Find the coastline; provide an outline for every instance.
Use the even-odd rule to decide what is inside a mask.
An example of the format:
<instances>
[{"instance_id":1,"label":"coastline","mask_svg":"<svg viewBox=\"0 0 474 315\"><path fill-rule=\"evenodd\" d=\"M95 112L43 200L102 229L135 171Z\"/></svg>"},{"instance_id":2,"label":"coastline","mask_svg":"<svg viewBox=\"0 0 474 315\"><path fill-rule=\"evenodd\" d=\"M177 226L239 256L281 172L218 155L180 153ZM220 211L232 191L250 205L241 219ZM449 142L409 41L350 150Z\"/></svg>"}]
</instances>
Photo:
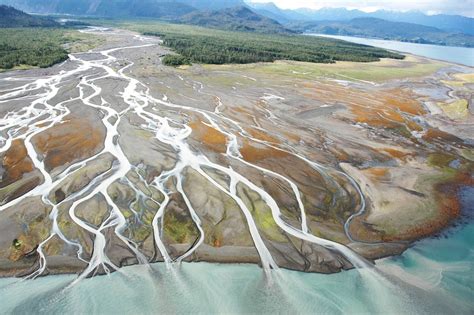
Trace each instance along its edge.
<instances>
[{"instance_id":1,"label":"coastline","mask_svg":"<svg viewBox=\"0 0 474 315\"><path fill-rule=\"evenodd\" d=\"M439 45L415 43L392 40L386 40L378 38L362 37L354 36L334 35L311 33L305 33L306 36L318 36L343 40L350 41L357 43L378 47L398 52L421 56L430 59L462 66L474 67L474 57L472 57L472 52L474 52L474 47L452 46L443 46ZM470 61L469 62L464 59L463 61L457 60L460 57L450 57L449 51L451 47L454 50L458 49L461 52L465 50L471 52L465 54ZM422 52L423 48L430 49L428 48L443 50L443 48L447 48L445 55L440 54L436 55L431 54L425 56ZM403 44L407 44L407 46L402 48L393 47L398 43ZM410 45L415 45L411 49ZM451 55L455 55L452 51ZM415 50L419 53L414 52Z\"/></svg>"}]
</instances>

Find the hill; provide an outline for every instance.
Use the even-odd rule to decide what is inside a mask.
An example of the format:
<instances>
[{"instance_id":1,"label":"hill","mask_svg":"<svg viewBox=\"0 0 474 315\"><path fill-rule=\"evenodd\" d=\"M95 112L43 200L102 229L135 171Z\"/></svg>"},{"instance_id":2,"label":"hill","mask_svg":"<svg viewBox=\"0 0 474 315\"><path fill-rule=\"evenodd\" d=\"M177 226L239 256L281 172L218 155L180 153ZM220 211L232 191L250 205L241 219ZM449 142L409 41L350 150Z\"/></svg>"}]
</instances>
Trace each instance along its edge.
<instances>
[{"instance_id":1,"label":"hill","mask_svg":"<svg viewBox=\"0 0 474 315\"><path fill-rule=\"evenodd\" d=\"M116 17L177 17L195 10L196 9L187 4L170 0L76 0L72 1L54 0L0 0L0 2L12 5L25 11L46 14L62 14Z\"/></svg>"},{"instance_id":2,"label":"hill","mask_svg":"<svg viewBox=\"0 0 474 315\"><path fill-rule=\"evenodd\" d=\"M81 0L68 1L54 0L49 1L43 0L18 0L18 5L29 10L44 13L52 13L120 18L133 18L137 17L154 18L185 24L189 24L227 30L268 33L292 33L292 31L284 27L276 21L258 14L246 7L241 0L227 0L221 1L199 0ZM0 0L2 1L15 2L11 0Z\"/></svg>"},{"instance_id":3,"label":"hill","mask_svg":"<svg viewBox=\"0 0 474 315\"><path fill-rule=\"evenodd\" d=\"M114 0L110 1L100 1L100 3L95 10L89 12L89 14L102 16L117 17L141 17L164 18L175 18L194 11L196 9L184 3L168 1L144 0L131 0L123 2Z\"/></svg>"},{"instance_id":4,"label":"hill","mask_svg":"<svg viewBox=\"0 0 474 315\"><path fill-rule=\"evenodd\" d=\"M474 47L474 36L465 34L447 32L434 27L402 22L394 22L376 18L358 18L348 21L329 21L307 22L297 22L288 24L288 26L296 30L324 34L368 37L394 40L418 43L455 46Z\"/></svg>"},{"instance_id":5,"label":"hill","mask_svg":"<svg viewBox=\"0 0 474 315\"><path fill-rule=\"evenodd\" d=\"M368 13L360 10L354 10L343 8L323 8L315 10L304 8L293 10L284 10L277 7L272 2L266 3L255 3L249 2L249 5L258 13L271 18L275 19L281 23L285 23L291 21L349 21L356 18L377 18L395 22L402 22L422 25L434 27L448 32L474 35L474 19L465 16L440 14L434 15L428 15L421 12L415 11L400 12L396 11L380 10Z\"/></svg>"},{"instance_id":6,"label":"hill","mask_svg":"<svg viewBox=\"0 0 474 315\"><path fill-rule=\"evenodd\" d=\"M181 23L228 30L239 31L245 31L265 33L290 33L291 31L285 28L279 23L269 18L260 15L243 6L213 11L199 11L193 12L184 16L179 19Z\"/></svg>"},{"instance_id":7,"label":"hill","mask_svg":"<svg viewBox=\"0 0 474 315\"><path fill-rule=\"evenodd\" d=\"M60 0L0 0L0 3L11 5L26 11L31 12L49 14L62 14L83 15L113 17L154 17L158 18L167 17L175 18L189 13L196 10L216 10L245 4L240 0L72 0L68 1Z\"/></svg>"},{"instance_id":8,"label":"hill","mask_svg":"<svg viewBox=\"0 0 474 315\"><path fill-rule=\"evenodd\" d=\"M53 20L35 16L30 15L23 12L12 7L4 5L0 5L0 28L29 27L55 27L60 25Z\"/></svg>"},{"instance_id":9,"label":"hill","mask_svg":"<svg viewBox=\"0 0 474 315\"><path fill-rule=\"evenodd\" d=\"M200 10L220 10L220 9L236 7L245 5L244 1L240 0L176 0L179 2L190 6Z\"/></svg>"},{"instance_id":10,"label":"hill","mask_svg":"<svg viewBox=\"0 0 474 315\"><path fill-rule=\"evenodd\" d=\"M285 10L281 9L271 2L267 3L249 3L249 6L257 13L262 15L273 19L283 24L288 22L295 21L306 21L307 19L305 16L293 10Z\"/></svg>"}]
</instances>

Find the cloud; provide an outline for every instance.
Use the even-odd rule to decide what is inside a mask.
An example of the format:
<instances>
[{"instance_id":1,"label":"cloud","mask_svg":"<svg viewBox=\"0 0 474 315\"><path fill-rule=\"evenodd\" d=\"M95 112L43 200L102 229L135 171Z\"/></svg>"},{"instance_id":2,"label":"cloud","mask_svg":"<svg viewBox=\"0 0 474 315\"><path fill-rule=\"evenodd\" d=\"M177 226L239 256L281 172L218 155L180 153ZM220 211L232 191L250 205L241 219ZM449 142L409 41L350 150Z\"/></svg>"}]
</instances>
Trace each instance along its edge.
<instances>
[{"instance_id":1,"label":"cloud","mask_svg":"<svg viewBox=\"0 0 474 315\"><path fill-rule=\"evenodd\" d=\"M273 2L281 8L292 9L306 7L304 8L318 9L324 7L343 7L351 9L358 9L369 12L381 9L390 10L401 11L418 10L430 14L437 14L441 13L446 14L456 14L474 17L474 0L251 0L251 2L257 2L261 3L268 2Z\"/></svg>"}]
</instances>

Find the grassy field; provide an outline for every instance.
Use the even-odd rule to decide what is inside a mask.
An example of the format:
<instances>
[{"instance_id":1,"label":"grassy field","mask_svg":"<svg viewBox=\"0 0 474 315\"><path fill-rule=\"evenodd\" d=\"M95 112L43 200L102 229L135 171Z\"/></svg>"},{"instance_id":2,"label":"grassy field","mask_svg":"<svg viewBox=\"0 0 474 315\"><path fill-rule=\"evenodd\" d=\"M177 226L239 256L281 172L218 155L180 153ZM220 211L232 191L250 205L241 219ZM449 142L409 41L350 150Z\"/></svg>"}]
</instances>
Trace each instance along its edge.
<instances>
[{"instance_id":1,"label":"grassy field","mask_svg":"<svg viewBox=\"0 0 474 315\"><path fill-rule=\"evenodd\" d=\"M75 30L69 30L64 33L64 38L66 42L64 46L69 53L73 53L84 52L90 50L99 46L106 41L103 36L82 33Z\"/></svg>"},{"instance_id":2,"label":"grassy field","mask_svg":"<svg viewBox=\"0 0 474 315\"><path fill-rule=\"evenodd\" d=\"M278 61L271 63L263 63L243 65L203 65L204 68L210 71L219 71L242 72L249 76L266 78L270 77L274 77L280 80L292 80L296 79L305 80L318 80L323 78L327 78L351 81L359 81L357 80L376 82L382 82L388 80L413 77L422 77L433 73L444 66L445 64L441 62L428 60L412 56L408 56L405 60L400 60L384 59L378 62L365 63L349 62L338 62L334 64L322 64L288 61ZM230 85L235 85L234 78ZM221 78L216 78L216 80L221 80Z\"/></svg>"},{"instance_id":3,"label":"grassy field","mask_svg":"<svg viewBox=\"0 0 474 315\"><path fill-rule=\"evenodd\" d=\"M34 67L48 67L56 63L66 60L69 52L76 52L90 49L98 45L101 40L94 36L87 34L82 34L75 30L56 28L4 28L0 30L0 70L17 69L26 69Z\"/></svg>"},{"instance_id":4,"label":"grassy field","mask_svg":"<svg viewBox=\"0 0 474 315\"><path fill-rule=\"evenodd\" d=\"M401 61L385 59L379 62L362 64L351 62L341 62L331 65L321 65L302 63L297 64L288 62L279 62L265 66L257 70L265 74L278 74L306 79L315 79L323 77L351 81L359 81L357 80L376 82L380 82L393 79L412 77L419 77L431 74L442 67L442 63L436 62L423 62L416 58Z\"/></svg>"}]
</instances>

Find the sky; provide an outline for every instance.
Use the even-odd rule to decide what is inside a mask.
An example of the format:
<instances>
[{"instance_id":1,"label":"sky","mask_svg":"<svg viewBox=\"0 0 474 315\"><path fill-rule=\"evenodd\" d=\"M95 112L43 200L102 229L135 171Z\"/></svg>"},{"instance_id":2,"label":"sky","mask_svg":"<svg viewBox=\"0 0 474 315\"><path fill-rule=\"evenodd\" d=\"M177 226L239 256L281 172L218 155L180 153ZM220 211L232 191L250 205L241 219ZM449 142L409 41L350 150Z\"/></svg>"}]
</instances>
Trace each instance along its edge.
<instances>
[{"instance_id":1,"label":"sky","mask_svg":"<svg viewBox=\"0 0 474 315\"><path fill-rule=\"evenodd\" d=\"M351 9L358 9L369 12L381 9L400 11L417 10L430 14L456 14L474 17L474 0L251 0L251 2L273 2L281 8L286 9L304 8L318 9L322 7L343 7Z\"/></svg>"}]
</instances>

